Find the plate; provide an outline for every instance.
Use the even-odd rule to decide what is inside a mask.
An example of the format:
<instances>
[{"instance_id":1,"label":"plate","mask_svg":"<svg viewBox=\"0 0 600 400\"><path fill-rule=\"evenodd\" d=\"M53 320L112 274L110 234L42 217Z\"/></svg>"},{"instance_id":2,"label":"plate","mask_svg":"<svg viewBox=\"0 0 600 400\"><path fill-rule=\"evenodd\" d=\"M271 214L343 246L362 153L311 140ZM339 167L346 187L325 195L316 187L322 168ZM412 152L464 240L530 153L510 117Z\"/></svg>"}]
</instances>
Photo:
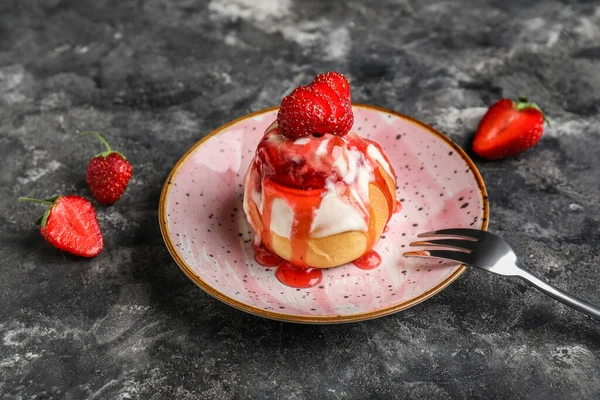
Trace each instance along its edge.
<instances>
[{"instance_id":1,"label":"plate","mask_svg":"<svg viewBox=\"0 0 600 400\"><path fill-rule=\"evenodd\" d=\"M276 118L278 108L268 109L244 116L217 129L195 144L175 165L163 187L159 208L160 227L165 242L176 263L190 279L209 294L238 309L267 318L302 323L333 323L365 320L390 314L408 308L438 293L461 275L467 267L457 264L401 256L418 233L436 229L464 227L486 229L488 221L488 204L485 186L474 164L464 152L446 136L433 128L410 117L387 110L365 105L354 105L355 120L354 131L381 144L395 168L398 183L397 196L403 207L389 222L388 229L374 248L382 257L382 264L374 270L364 270L349 264L323 271L323 278L319 285L308 289L298 289L285 286L276 279L274 268L265 268L254 261L252 245L253 234L242 208L243 177L265 130Z\"/></svg>"}]
</instances>

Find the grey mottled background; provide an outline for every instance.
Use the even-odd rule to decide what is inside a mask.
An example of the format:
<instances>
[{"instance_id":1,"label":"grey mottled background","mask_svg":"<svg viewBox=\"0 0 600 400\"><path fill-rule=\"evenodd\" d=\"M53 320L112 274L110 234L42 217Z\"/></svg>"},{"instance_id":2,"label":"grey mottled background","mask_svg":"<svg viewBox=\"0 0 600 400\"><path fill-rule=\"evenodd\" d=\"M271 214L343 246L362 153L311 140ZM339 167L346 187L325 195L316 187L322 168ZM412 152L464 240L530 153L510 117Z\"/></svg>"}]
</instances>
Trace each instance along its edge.
<instances>
[{"instance_id":1,"label":"grey mottled background","mask_svg":"<svg viewBox=\"0 0 600 400\"><path fill-rule=\"evenodd\" d=\"M228 120L278 103L283 95L317 73L336 68L352 79L354 100L390 108L429 122L466 147L485 108L498 98L526 93L544 108L553 124L535 149L511 160L490 163L476 160L490 191L491 229L507 238L537 274L594 303L600 304L600 117L600 1L457 1L145 0L0 0L0 399L240 399L244 398L327 399L411 398L592 399L600 398L600 325L516 281L471 270L441 294L405 312L372 321L342 326L300 326L264 320L232 309L209 297L183 276L164 248L156 219L160 188L173 163L200 137ZM71 140L78 131L99 130L134 163L134 177L125 196L114 206L97 208L107 247L96 259L84 260L62 254L44 243L32 223L42 210L14 201L18 195L89 194L83 177L87 161L100 147L90 138Z\"/></svg>"}]
</instances>

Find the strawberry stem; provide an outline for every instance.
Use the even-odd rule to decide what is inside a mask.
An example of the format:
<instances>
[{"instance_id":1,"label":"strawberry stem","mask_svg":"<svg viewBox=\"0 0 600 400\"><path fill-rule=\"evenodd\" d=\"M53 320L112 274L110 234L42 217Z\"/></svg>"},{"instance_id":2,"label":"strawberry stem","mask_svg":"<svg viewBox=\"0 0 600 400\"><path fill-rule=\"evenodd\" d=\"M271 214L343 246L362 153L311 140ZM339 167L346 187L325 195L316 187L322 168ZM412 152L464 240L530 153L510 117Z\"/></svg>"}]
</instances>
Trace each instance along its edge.
<instances>
[{"instance_id":1,"label":"strawberry stem","mask_svg":"<svg viewBox=\"0 0 600 400\"><path fill-rule=\"evenodd\" d=\"M44 204L51 205L55 202L52 201L49 201L49 199L39 199L27 197L19 197L18 199L19 201L23 201L34 202Z\"/></svg>"},{"instance_id":2,"label":"strawberry stem","mask_svg":"<svg viewBox=\"0 0 600 400\"><path fill-rule=\"evenodd\" d=\"M19 197L18 200L21 201L25 201L39 203L43 204L48 205L43 215L35 221L35 224L45 227L51 211L52 207L56 201L60 196L55 196L48 198L44 199L40 199L27 197Z\"/></svg>"},{"instance_id":3,"label":"strawberry stem","mask_svg":"<svg viewBox=\"0 0 600 400\"><path fill-rule=\"evenodd\" d=\"M44 214L35 221L35 224L45 227L47 222L50 215L50 211L52 207L56 201L61 196L55 196L53 197L49 197L45 199L36 199L32 197L19 197L19 201L29 201L33 203L37 203L44 204L48 205Z\"/></svg>"},{"instance_id":4,"label":"strawberry stem","mask_svg":"<svg viewBox=\"0 0 600 400\"><path fill-rule=\"evenodd\" d=\"M528 108L532 108L538 110L542 114L543 118L543 120L548 124L546 125L550 126L550 122L543 111L537 104L533 102L529 102L528 98L524 96L519 96L518 99L518 103L515 104L515 108L519 111L524 110Z\"/></svg>"},{"instance_id":5,"label":"strawberry stem","mask_svg":"<svg viewBox=\"0 0 600 400\"><path fill-rule=\"evenodd\" d=\"M89 132L85 132L77 136L79 137L91 134L97 137L104 145L106 149L106 152L102 153L108 154L112 152L111 148L107 141L98 133L96 132L91 131Z\"/></svg>"}]
</instances>

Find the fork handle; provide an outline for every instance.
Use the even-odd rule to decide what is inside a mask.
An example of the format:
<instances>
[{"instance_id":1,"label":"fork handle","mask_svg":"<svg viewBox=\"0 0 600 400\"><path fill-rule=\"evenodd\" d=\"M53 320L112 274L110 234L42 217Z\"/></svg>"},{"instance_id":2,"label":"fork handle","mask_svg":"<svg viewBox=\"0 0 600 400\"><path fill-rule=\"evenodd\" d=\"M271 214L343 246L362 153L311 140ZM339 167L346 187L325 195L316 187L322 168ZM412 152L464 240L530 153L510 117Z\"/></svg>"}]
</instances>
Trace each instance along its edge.
<instances>
[{"instance_id":1,"label":"fork handle","mask_svg":"<svg viewBox=\"0 0 600 400\"><path fill-rule=\"evenodd\" d=\"M600 320L600 308L594 306L553 286L543 281L523 268L519 268L518 276L526 281L530 284L536 287L544 293L570 307L581 312L582 312L595 319Z\"/></svg>"}]
</instances>

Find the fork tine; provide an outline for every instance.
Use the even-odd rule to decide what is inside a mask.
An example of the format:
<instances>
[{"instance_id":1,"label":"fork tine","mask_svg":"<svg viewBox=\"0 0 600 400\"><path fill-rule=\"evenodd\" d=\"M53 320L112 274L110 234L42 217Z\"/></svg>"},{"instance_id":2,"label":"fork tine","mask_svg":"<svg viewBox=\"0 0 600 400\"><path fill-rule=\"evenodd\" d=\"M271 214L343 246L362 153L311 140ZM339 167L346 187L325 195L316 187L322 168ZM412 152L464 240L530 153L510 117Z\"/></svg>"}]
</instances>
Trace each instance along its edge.
<instances>
[{"instance_id":1,"label":"fork tine","mask_svg":"<svg viewBox=\"0 0 600 400\"><path fill-rule=\"evenodd\" d=\"M460 238L470 240L482 240L487 232L475 229L458 228L453 229L445 229L433 231L422 233L417 236L419 238L442 237L449 237Z\"/></svg>"},{"instance_id":2,"label":"fork tine","mask_svg":"<svg viewBox=\"0 0 600 400\"><path fill-rule=\"evenodd\" d=\"M410 243L410 246L441 246L459 250L464 251L470 252L474 251L479 241L468 240L454 239L437 239L433 240L419 241Z\"/></svg>"},{"instance_id":3,"label":"fork tine","mask_svg":"<svg viewBox=\"0 0 600 400\"><path fill-rule=\"evenodd\" d=\"M458 251L446 250L422 250L418 251L415 251L403 253L405 257L437 258L457 262L463 264L473 264L473 258L471 253L467 253Z\"/></svg>"}]
</instances>

